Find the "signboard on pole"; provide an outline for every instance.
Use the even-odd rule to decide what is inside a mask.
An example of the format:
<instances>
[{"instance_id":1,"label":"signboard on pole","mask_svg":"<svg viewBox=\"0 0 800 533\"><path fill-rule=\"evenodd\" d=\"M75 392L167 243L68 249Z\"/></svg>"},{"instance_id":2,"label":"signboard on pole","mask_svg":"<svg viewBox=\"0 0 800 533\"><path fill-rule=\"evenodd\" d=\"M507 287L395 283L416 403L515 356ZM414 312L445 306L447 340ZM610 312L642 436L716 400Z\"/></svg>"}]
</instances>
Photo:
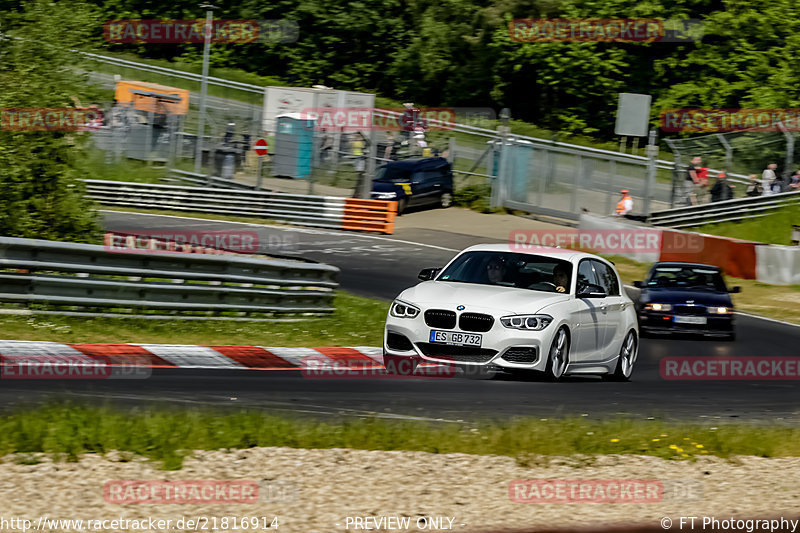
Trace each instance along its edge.
<instances>
[{"instance_id":1,"label":"signboard on pole","mask_svg":"<svg viewBox=\"0 0 800 533\"><path fill-rule=\"evenodd\" d=\"M615 134L620 136L643 137L648 136L651 99L651 95L628 93L619 93L619 99L616 117Z\"/></svg>"},{"instance_id":2,"label":"signboard on pole","mask_svg":"<svg viewBox=\"0 0 800 533\"><path fill-rule=\"evenodd\" d=\"M264 138L260 138L255 143L253 148L255 152L259 157L264 156L268 154L268 142Z\"/></svg>"},{"instance_id":3,"label":"signboard on pole","mask_svg":"<svg viewBox=\"0 0 800 533\"><path fill-rule=\"evenodd\" d=\"M263 120L263 130L271 134L275 133L277 116L293 113L300 113L311 109L329 107L341 107L374 108L375 94L354 92L330 89L320 89L270 86L265 88Z\"/></svg>"}]
</instances>

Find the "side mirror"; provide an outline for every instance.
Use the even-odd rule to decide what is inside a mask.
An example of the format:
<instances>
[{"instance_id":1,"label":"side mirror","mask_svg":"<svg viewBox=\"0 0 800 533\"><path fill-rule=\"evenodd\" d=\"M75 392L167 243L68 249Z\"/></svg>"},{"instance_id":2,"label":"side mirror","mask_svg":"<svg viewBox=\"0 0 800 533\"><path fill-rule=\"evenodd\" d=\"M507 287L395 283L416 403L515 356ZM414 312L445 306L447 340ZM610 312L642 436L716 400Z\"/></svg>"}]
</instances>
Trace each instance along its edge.
<instances>
[{"instance_id":1,"label":"side mirror","mask_svg":"<svg viewBox=\"0 0 800 533\"><path fill-rule=\"evenodd\" d=\"M578 292L577 297L580 298L603 298L607 296L607 293L600 286L592 284L587 284L582 290Z\"/></svg>"},{"instance_id":2,"label":"side mirror","mask_svg":"<svg viewBox=\"0 0 800 533\"><path fill-rule=\"evenodd\" d=\"M740 293L741 291L741 287L739 286L735 286L728 292L733 293Z\"/></svg>"},{"instance_id":3,"label":"side mirror","mask_svg":"<svg viewBox=\"0 0 800 533\"><path fill-rule=\"evenodd\" d=\"M441 268L426 268L421 270L417 277L421 280L426 281L431 280L435 278L441 270Z\"/></svg>"},{"instance_id":4,"label":"side mirror","mask_svg":"<svg viewBox=\"0 0 800 533\"><path fill-rule=\"evenodd\" d=\"M634 281L633 284L634 287L639 288L644 288L644 282L642 281Z\"/></svg>"}]
</instances>

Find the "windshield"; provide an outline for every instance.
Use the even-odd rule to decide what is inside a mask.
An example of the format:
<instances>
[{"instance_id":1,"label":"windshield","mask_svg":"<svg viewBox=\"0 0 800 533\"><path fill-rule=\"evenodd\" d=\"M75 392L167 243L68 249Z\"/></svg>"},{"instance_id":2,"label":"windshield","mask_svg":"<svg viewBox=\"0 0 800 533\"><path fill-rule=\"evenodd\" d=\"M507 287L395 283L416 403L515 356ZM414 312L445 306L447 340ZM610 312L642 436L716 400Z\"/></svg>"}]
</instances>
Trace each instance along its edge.
<instances>
[{"instance_id":1,"label":"windshield","mask_svg":"<svg viewBox=\"0 0 800 533\"><path fill-rule=\"evenodd\" d=\"M572 264L562 260L529 254L505 252L475 251L465 253L460 256L440 274L437 280L442 281L505 286L547 292L569 293L572 276Z\"/></svg>"},{"instance_id":2,"label":"windshield","mask_svg":"<svg viewBox=\"0 0 800 533\"><path fill-rule=\"evenodd\" d=\"M700 267L657 267L652 273L647 282L647 287L662 288L692 288L707 289L716 291L727 292L727 289L719 270Z\"/></svg>"},{"instance_id":3,"label":"windshield","mask_svg":"<svg viewBox=\"0 0 800 533\"><path fill-rule=\"evenodd\" d=\"M375 181L390 182L411 182L411 170L386 165L378 168Z\"/></svg>"}]
</instances>

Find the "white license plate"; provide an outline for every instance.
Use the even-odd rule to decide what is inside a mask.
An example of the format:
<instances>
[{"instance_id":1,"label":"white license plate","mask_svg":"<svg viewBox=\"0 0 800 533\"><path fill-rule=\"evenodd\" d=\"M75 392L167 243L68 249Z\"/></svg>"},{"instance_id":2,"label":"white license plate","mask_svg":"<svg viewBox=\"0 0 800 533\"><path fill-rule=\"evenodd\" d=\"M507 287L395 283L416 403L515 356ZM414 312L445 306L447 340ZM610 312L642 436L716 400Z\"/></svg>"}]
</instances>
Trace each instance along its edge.
<instances>
[{"instance_id":1,"label":"white license plate","mask_svg":"<svg viewBox=\"0 0 800 533\"><path fill-rule=\"evenodd\" d=\"M692 316L677 316L677 315L673 317L675 323L691 324L698 325L704 325L708 322L706 317Z\"/></svg>"},{"instance_id":2,"label":"white license plate","mask_svg":"<svg viewBox=\"0 0 800 533\"><path fill-rule=\"evenodd\" d=\"M437 343L461 346L481 346L482 339L482 335L445 331L431 330L429 339L431 343Z\"/></svg>"}]
</instances>

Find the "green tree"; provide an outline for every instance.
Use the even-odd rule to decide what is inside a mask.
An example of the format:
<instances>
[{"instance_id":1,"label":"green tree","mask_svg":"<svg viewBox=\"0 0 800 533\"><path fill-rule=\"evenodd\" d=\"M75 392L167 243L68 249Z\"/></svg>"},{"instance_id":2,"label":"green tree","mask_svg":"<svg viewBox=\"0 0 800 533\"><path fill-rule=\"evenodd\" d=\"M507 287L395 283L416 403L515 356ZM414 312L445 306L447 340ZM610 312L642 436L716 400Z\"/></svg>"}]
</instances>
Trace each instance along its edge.
<instances>
[{"instance_id":1,"label":"green tree","mask_svg":"<svg viewBox=\"0 0 800 533\"><path fill-rule=\"evenodd\" d=\"M0 189L2 193L0 215L0 234L7 236L88 242L94 242L99 231L98 217L92 202L84 198L80 169L88 134L77 132L45 132L0 130ZM100 21L96 14L79 2L52 3L44 0L31 0L23 5L20 11L0 14L0 22L4 31L0 43L0 108L48 108L73 106L73 96L85 104L96 100L97 94L87 90L86 77L77 70L81 65L80 56L69 50L82 48Z\"/></svg>"}]
</instances>

